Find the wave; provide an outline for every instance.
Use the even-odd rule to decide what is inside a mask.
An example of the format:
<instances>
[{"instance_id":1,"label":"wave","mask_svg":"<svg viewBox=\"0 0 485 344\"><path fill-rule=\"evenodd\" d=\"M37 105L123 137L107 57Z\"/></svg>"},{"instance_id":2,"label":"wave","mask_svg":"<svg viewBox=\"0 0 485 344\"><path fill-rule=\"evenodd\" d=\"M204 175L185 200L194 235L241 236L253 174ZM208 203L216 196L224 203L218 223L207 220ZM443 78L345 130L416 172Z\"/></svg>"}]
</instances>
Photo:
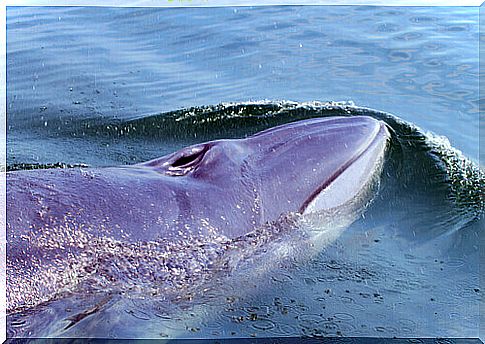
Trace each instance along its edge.
<instances>
[{"instance_id":1,"label":"wave","mask_svg":"<svg viewBox=\"0 0 485 344\"><path fill-rule=\"evenodd\" d=\"M389 113L357 106L351 102L328 102L256 101L242 103L222 103L217 105L194 107L127 120L91 118L57 125L51 124L48 128L57 128L51 132L47 131L47 136L80 139L86 140L91 144L98 142L111 142L113 158L126 156L123 151L125 145L136 146L135 157L129 162L138 162L159 156L187 145L199 142L224 138L240 138L277 125L300 120L318 117L366 115L385 121L392 130L391 164L398 175L394 182L414 188L426 188L427 193L447 188L447 198L457 205L457 211L475 218L481 216L485 207L484 191L485 187L485 174L482 168L451 146L447 138L428 132ZM14 163L10 160L7 165L7 171L22 169L86 167L89 163L82 162L74 163L57 162L49 163ZM120 163L128 162L120 158Z\"/></svg>"}]
</instances>

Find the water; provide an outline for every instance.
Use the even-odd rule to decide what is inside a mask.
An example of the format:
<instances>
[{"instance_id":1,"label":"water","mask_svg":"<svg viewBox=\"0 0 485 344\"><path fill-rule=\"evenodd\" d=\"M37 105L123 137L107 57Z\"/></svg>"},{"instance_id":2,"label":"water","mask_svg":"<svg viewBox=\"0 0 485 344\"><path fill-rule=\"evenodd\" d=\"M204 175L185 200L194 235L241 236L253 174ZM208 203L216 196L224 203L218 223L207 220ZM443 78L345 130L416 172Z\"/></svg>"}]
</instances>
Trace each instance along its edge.
<instances>
[{"instance_id":1,"label":"water","mask_svg":"<svg viewBox=\"0 0 485 344\"><path fill-rule=\"evenodd\" d=\"M28 311L11 315L8 326L10 336L104 336L161 338L168 337L209 338L240 336L334 335L355 336L441 336L478 337L480 299L477 240L483 209L483 175L478 169L478 8L440 8L272 6L262 7L168 9L142 8L7 8L7 169L50 167L58 163L97 167L134 163L158 157L188 145L217 138L242 137L274 125L310 117L364 114L385 120L396 132L377 197L360 219L347 228L337 241L310 260L282 259L269 274L252 271L256 258L245 261L230 274L205 283L195 294L170 300L119 290L86 294L81 292ZM332 107L315 101L353 101L356 105L381 110L387 113L346 106ZM86 312L86 305L95 310L66 330L66 318ZM254 292L242 293L249 283L254 285ZM448 140L425 133L429 131L446 136ZM109 321L109 325L95 325L101 320ZM397 115L403 122L386 113Z\"/></svg>"},{"instance_id":2,"label":"water","mask_svg":"<svg viewBox=\"0 0 485 344\"><path fill-rule=\"evenodd\" d=\"M82 118L105 119L131 119L186 107L264 99L301 101L324 100L351 100L360 105L390 112L451 139L453 145L476 160L478 155L478 8L311 7L298 7L210 8L187 9L57 8L9 8L7 22L8 105L9 145L8 162L57 162L111 163L109 153L98 149L87 156L74 147L59 151L56 138L68 135L77 139L83 132L65 133L65 126ZM138 159L128 154L121 162ZM34 140L42 141L26 146L21 143Z\"/></svg>"}]
</instances>

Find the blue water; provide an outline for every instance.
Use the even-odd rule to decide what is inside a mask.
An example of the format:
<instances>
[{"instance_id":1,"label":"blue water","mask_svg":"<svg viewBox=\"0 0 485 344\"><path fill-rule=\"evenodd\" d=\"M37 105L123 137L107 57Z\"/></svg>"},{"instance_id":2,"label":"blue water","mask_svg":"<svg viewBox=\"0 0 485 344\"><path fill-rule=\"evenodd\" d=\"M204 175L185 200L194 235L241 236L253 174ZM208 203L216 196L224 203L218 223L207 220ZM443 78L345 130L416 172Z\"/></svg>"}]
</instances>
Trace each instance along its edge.
<instances>
[{"instance_id":1,"label":"blue water","mask_svg":"<svg viewBox=\"0 0 485 344\"><path fill-rule=\"evenodd\" d=\"M10 336L201 338L302 335L411 337L424 336L477 337L481 323L477 237L483 224L483 177L477 167L479 149L478 76L478 8L329 6L216 7L212 8L109 8L95 7L7 8L7 169L26 169L60 163L97 167L134 163L158 157L190 144L217 138L246 136L261 129L297 119L332 115L331 110L316 101L345 101L396 115L416 128L383 113L351 107L334 110L340 114L365 114L387 121L396 136L384 171L380 193L364 214L336 242L310 262L283 262L267 275L252 279L251 262L242 264L230 278L215 281L201 295L173 300L157 299L127 291L79 293L26 312L11 314L8 325ZM100 307L66 330L66 319L96 306ZM435 138L428 131L447 138Z\"/></svg>"},{"instance_id":2,"label":"blue water","mask_svg":"<svg viewBox=\"0 0 485 344\"><path fill-rule=\"evenodd\" d=\"M53 162L60 161L96 163L81 151L55 153L56 141L42 142L53 148L47 152L45 146L20 143L43 140L66 121L97 117L135 118L187 107L262 99L304 101L353 101L358 105L386 111L450 139L452 144L474 159L478 159L478 8L445 8L441 7L407 8L351 6L289 7L265 7L156 9L152 8L7 8L7 96L9 136L8 162Z\"/></svg>"}]
</instances>

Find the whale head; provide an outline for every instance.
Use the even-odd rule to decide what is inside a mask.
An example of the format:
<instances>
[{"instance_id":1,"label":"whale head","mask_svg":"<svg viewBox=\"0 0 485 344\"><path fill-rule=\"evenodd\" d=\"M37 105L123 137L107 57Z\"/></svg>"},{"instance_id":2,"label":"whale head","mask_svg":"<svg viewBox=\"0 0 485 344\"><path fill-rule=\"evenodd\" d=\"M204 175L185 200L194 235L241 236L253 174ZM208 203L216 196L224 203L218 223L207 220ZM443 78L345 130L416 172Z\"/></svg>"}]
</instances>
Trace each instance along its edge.
<instances>
[{"instance_id":1,"label":"whale head","mask_svg":"<svg viewBox=\"0 0 485 344\"><path fill-rule=\"evenodd\" d=\"M281 214L287 212L305 213L338 207L348 202L361 193L380 170L390 134L384 122L365 116L356 117L334 117L305 120L279 126L261 132L243 139L219 140L187 147L170 155L144 163L144 166L151 167L177 184L216 189L222 202L207 193L205 201L225 210L226 215L237 213L241 210L252 214L252 225L273 220Z\"/></svg>"}]
</instances>

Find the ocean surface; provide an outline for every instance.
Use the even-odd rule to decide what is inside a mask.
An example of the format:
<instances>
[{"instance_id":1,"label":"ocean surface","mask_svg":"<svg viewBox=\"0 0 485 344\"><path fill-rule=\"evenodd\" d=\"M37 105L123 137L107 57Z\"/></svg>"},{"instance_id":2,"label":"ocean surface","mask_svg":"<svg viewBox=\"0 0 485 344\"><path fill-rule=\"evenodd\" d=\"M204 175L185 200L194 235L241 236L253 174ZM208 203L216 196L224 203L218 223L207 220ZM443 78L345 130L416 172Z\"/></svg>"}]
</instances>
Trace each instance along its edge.
<instances>
[{"instance_id":1,"label":"ocean surface","mask_svg":"<svg viewBox=\"0 0 485 344\"><path fill-rule=\"evenodd\" d=\"M132 164L162 156L188 145L220 138L240 138L273 126L301 119L337 115L369 115L387 122L394 134L377 195L370 206L337 240L310 259L283 260L268 269L254 269L258 259L245 260L227 275L205 279L195 290L167 299L136 292L121 283L109 291L81 289L28 310L13 310L8 317L8 335L14 337L212 338L281 336L478 337L483 321L479 313L481 295L478 244L483 226L484 177L478 163L479 145L478 79L479 53L478 7L259 6L251 7L195 8L7 7L7 171L60 167L85 168ZM65 326L75 313L86 315L71 326ZM262 248L253 254L264 261L269 251Z\"/></svg>"}]
</instances>

